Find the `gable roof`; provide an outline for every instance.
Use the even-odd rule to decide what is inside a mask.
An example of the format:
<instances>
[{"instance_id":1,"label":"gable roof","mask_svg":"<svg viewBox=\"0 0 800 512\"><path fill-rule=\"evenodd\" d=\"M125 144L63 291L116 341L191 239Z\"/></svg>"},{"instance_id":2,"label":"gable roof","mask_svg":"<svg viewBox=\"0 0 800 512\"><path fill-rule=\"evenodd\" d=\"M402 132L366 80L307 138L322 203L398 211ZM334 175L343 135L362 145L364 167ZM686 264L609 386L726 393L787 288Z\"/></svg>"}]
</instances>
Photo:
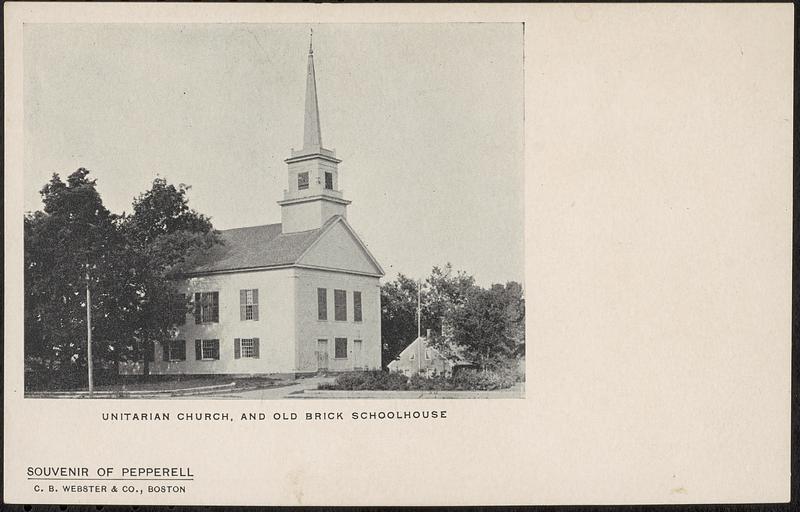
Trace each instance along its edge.
<instances>
[{"instance_id":1,"label":"gable roof","mask_svg":"<svg viewBox=\"0 0 800 512\"><path fill-rule=\"evenodd\" d=\"M366 268L362 267L359 271L375 275L384 276L385 272L361 239L349 224L344 217L337 215L332 218L322 227L322 231L319 235L308 247L298 259L299 266L317 267L321 265L328 268L349 268L354 271L358 265L355 261L343 262L339 257L343 256L347 259L346 254L348 250L354 250L367 266ZM341 237L337 240L332 240L335 233L342 233L343 229L345 238ZM354 245L347 247L347 242L342 246L345 239ZM337 225L341 225L341 229L337 231ZM323 253L318 252L322 245Z\"/></svg>"},{"instance_id":2,"label":"gable roof","mask_svg":"<svg viewBox=\"0 0 800 512\"><path fill-rule=\"evenodd\" d=\"M222 230L220 234L223 244L215 246L203 255L190 267L182 273L188 276L200 274L296 265L302 258L336 223L341 222L345 225L367 254L371 260L378 264L343 217L336 215L319 228L300 232L283 233L281 223Z\"/></svg>"},{"instance_id":3,"label":"gable roof","mask_svg":"<svg viewBox=\"0 0 800 512\"><path fill-rule=\"evenodd\" d=\"M406 356L410 356L412 352L416 353L420 344L427 342L427 338L424 336L419 336L410 343L398 354L396 359L392 361L387 365L391 368L399 365ZM443 354L435 347L426 343L424 346L432 351L432 359L439 358L443 359L454 365L471 365L472 363L459 354L454 357L448 357Z\"/></svg>"}]
</instances>

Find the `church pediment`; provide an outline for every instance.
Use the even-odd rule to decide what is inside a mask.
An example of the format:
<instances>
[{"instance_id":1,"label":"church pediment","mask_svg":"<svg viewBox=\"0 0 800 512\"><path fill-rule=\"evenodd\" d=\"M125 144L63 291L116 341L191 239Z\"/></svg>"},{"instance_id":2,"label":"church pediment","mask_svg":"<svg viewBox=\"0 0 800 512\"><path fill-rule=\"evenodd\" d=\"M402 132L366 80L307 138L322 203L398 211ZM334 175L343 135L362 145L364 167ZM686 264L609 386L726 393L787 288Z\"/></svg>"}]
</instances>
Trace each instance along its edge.
<instances>
[{"instance_id":1,"label":"church pediment","mask_svg":"<svg viewBox=\"0 0 800 512\"><path fill-rule=\"evenodd\" d=\"M297 260L297 266L303 266L360 273L379 276L385 275L383 270L362 241L343 217L337 216L329 220L322 233L316 240Z\"/></svg>"}]
</instances>

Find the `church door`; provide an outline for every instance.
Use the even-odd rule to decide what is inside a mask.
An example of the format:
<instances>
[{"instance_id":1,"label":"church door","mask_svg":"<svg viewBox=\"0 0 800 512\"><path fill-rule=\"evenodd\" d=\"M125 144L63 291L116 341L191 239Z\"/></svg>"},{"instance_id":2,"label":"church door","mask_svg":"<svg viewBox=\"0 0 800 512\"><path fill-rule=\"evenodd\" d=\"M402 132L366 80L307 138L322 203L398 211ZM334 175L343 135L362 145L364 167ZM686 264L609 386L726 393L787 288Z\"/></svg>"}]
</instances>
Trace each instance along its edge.
<instances>
[{"instance_id":1,"label":"church door","mask_svg":"<svg viewBox=\"0 0 800 512\"><path fill-rule=\"evenodd\" d=\"M363 364L361 359L362 355L362 340L354 340L353 349L353 365L354 369L362 368Z\"/></svg>"},{"instance_id":2,"label":"church door","mask_svg":"<svg viewBox=\"0 0 800 512\"><path fill-rule=\"evenodd\" d=\"M317 357L317 371L322 371L328 369L328 357L329 359L327 340L325 339L318 339L317 342L317 349L316 353Z\"/></svg>"}]
</instances>

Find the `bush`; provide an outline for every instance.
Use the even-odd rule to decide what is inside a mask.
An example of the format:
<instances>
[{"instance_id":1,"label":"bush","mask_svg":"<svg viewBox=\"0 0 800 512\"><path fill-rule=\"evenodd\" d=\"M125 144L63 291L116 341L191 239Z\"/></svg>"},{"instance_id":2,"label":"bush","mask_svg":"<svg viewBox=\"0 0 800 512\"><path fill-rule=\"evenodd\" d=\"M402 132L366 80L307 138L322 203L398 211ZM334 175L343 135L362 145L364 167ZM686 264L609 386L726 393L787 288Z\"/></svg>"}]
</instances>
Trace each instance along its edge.
<instances>
[{"instance_id":1,"label":"bush","mask_svg":"<svg viewBox=\"0 0 800 512\"><path fill-rule=\"evenodd\" d=\"M438 391L451 390L455 389L452 377L448 378L443 375L435 375L430 377L418 374L411 377L409 381L409 389L418 390L433 390Z\"/></svg>"},{"instance_id":2,"label":"bush","mask_svg":"<svg viewBox=\"0 0 800 512\"><path fill-rule=\"evenodd\" d=\"M345 390L403 390L408 389L408 378L402 374L398 373L394 373L378 370L364 372L349 372L338 375L333 384L321 384L318 389Z\"/></svg>"},{"instance_id":3,"label":"bush","mask_svg":"<svg viewBox=\"0 0 800 512\"><path fill-rule=\"evenodd\" d=\"M471 369L465 369L458 372L453 376L436 375L429 377L417 374L409 378L401 373L384 371L350 372L338 375L333 383L319 385L319 389L336 390L409 390L432 391L463 390L496 390L509 388L519 381L519 375L517 369L504 367L491 370L482 371Z\"/></svg>"},{"instance_id":4,"label":"bush","mask_svg":"<svg viewBox=\"0 0 800 512\"><path fill-rule=\"evenodd\" d=\"M458 372L453 378L454 389L465 390L493 390L509 388L517 382L517 374L515 369L505 368L500 368L495 370L483 371L468 369Z\"/></svg>"}]
</instances>

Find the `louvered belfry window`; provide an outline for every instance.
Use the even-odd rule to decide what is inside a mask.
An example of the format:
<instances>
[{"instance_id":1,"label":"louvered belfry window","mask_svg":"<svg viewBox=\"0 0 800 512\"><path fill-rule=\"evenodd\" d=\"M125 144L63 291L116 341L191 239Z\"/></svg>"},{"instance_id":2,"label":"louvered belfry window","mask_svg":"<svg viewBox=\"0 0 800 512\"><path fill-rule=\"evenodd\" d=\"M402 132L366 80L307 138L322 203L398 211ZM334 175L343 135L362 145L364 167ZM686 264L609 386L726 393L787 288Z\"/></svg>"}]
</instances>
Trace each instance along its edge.
<instances>
[{"instance_id":1,"label":"louvered belfry window","mask_svg":"<svg viewBox=\"0 0 800 512\"><path fill-rule=\"evenodd\" d=\"M298 190L304 190L309 188L309 173L307 172L302 172L298 174Z\"/></svg>"},{"instance_id":2,"label":"louvered belfry window","mask_svg":"<svg viewBox=\"0 0 800 512\"><path fill-rule=\"evenodd\" d=\"M243 290L240 290L240 318L242 321L247 320L259 320L259 302L258 289L247 289Z\"/></svg>"}]
</instances>

